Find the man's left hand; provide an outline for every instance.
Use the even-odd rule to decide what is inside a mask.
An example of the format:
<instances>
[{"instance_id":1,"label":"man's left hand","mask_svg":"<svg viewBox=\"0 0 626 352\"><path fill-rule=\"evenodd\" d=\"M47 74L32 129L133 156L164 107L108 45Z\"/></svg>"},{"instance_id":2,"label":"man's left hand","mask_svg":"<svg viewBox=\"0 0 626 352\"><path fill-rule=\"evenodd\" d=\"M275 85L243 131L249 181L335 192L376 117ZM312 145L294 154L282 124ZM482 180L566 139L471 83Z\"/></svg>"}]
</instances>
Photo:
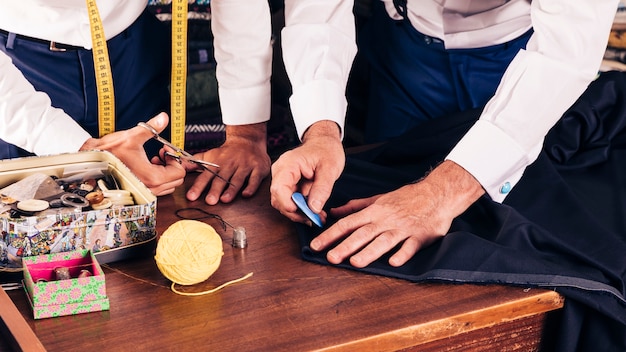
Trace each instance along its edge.
<instances>
[{"instance_id":1,"label":"man's left hand","mask_svg":"<svg viewBox=\"0 0 626 352\"><path fill-rule=\"evenodd\" d=\"M250 197L257 191L262 181L269 175L271 162L267 149L266 127L264 123L250 125L232 126L226 126L226 140L221 146L193 156L199 159L218 164L220 168L212 168L213 171L218 172L220 177L230 181L230 184L207 171L203 171L195 180L193 185L187 192L187 198L192 201L197 200L205 189L208 188L208 192L205 198L207 204L214 205L219 202L228 203L234 200L240 191L243 197ZM197 166L190 166L186 163L188 170L197 169Z\"/></svg>"},{"instance_id":2,"label":"man's left hand","mask_svg":"<svg viewBox=\"0 0 626 352\"><path fill-rule=\"evenodd\" d=\"M400 244L400 248L389 258L389 264L396 267L403 265L420 249L430 244L447 233L454 218L462 213L485 192L476 179L461 167L450 161L445 161L431 172L427 177L416 183L407 185L388 193L364 199L353 200L340 207L330 210L330 215L341 219L311 241L312 250L321 251L341 240L338 244L327 253L327 260L333 264L338 264L348 259L354 267L363 268Z\"/></svg>"}]
</instances>

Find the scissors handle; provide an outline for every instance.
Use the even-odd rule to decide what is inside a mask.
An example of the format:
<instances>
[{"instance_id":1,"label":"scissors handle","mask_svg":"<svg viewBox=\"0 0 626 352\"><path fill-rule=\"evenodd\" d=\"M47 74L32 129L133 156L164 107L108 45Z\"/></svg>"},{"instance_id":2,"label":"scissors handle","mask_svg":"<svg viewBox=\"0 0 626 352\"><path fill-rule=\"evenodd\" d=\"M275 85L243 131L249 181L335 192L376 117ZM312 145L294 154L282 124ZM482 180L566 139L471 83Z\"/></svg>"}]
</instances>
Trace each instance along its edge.
<instances>
[{"instance_id":1,"label":"scissors handle","mask_svg":"<svg viewBox=\"0 0 626 352\"><path fill-rule=\"evenodd\" d=\"M174 150L181 155L182 155L191 159L192 155L184 150L174 145L170 142L162 137L160 135L153 127L148 124L143 122L139 122L138 125L146 129L152 133L153 134L153 138L155 139L164 145L169 147Z\"/></svg>"}]
</instances>

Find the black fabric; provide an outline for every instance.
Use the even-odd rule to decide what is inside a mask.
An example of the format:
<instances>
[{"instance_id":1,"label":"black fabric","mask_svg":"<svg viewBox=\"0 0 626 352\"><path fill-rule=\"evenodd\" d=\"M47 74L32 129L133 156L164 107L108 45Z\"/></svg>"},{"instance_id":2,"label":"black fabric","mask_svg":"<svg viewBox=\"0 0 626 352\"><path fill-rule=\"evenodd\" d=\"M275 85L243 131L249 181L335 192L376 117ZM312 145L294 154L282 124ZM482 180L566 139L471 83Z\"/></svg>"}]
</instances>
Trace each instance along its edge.
<instances>
[{"instance_id":1,"label":"black fabric","mask_svg":"<svg viewBox=\"0 0 626 352\"><path fill-rule=\"evenodd\" d=\"M626 73L611 72L600 75L547 136L544 149L535 163L531 165L502 205L485 196L454 221L449 232L444 238L419 252L404 266L396 269L387 264L388 256L381 258L364 269L357 269L344 262L339 267L418 282L431 281L459 283L499 284L554 289L566 298L557 336L551 336L554 345L549 348L561 351L626 351L626 223L624 219L626 196ZM346 169L336 185L328 207L337 206L351 199L390 191L418 178L440 162L478 117L481 111L474 110L429 122L380 147L348 158ZM328 265L324 254L312 251L307 244L320 230L297 224L302 256L306 260Z\"/></svg>"}]
</instances>

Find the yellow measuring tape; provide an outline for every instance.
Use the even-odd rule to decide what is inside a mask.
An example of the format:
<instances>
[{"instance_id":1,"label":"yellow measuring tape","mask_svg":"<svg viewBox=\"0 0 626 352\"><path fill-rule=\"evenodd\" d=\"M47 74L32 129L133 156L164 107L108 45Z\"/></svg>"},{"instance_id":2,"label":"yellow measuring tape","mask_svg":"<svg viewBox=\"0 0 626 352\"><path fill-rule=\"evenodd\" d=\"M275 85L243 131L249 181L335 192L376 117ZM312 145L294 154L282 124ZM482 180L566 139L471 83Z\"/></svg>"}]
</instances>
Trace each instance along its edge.
<instances>
[{"instance_id":1,"label":"yellow measuring tape","mask_svg":"<svg viewBox=\"0 0 626 352\"><path fill-rule=\"evenodd\" d=\"M186 98L187 58L187 0L172 0L172 59L171 82L171 141L176 147L184 149L185 139ZM86 0L88 10L93 49L93 57L98 97L98 117L99 135L102 136L115 131L115 101L113 84L107 45L103 26L95 0Z\"/></svg>"},{"instance_id":2,"label":"yellow measuring tape","mask_svg":"<svg viewBox=\"0 0 626 352\"><path fill-rule=\"evenodd\" d=\"M100 137L115 131L115 102L113 85L107 45L103 26L95 0L86 0L88 10L93 50L92 48L98 99L98 119L99 133Z\"/></svg>"},{"instance_id":3,"label":"yellow measuring tape","mask_svg":"<svg viewBox=\"0 0 626 352\"><path fill-rule=\"evenodd\" d=\"M187 64L187 24L188 0L172 0L172 53L171 90L171 142L178 148L184 149L185 142L186 92Z\"/></svg>"}]
</instances>

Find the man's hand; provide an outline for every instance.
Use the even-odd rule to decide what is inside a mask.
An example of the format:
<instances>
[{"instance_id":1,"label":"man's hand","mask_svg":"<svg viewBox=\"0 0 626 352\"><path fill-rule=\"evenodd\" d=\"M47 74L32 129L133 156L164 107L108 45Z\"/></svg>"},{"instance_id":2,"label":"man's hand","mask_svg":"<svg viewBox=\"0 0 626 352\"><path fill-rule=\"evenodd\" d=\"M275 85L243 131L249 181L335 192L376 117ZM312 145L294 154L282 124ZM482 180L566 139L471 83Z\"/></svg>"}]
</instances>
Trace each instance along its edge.
<instances>
[{"instance_id":1,"label":"man's hand","mask_svg":"<svg viewBox=\"0 0 626 352\"><path fill-rule=\"evenodd\" d=\"M143 146L146 141L153 137L152 133L144 128L138 126L127 130L115 132L98 139L96 138L90 138L84 143L80 150L100 150L109 151L129 167L129 168L156 196L172 193L176 187L183 183L186 172L184 168L175 160L168 158L165 165L155 164L151 163L146 154ZM160 133L165 129L169 121L167 114L161 113L147 122Z\"/></svg>"},{"instance_id":2,"label":"man's hand","mask_svg":"<svg viewBox=\"0 0 626 352\"><path fill-rule=\"evenodd\" d=\"M365 199L352 200L343 206L329 210L331 215L342 218L312 241L310 245L313 250L320 251L341 240L342 241L327 253L329 263L338 264L349 258L351 265L361 269L402 243L400 249L390 257L389 264L396 267L404 264L420 249L430 244L447 233L453 220L484 194L484 190L475 178L461 167L451 161L445 161L436 168L426 177L418 183L407 185L389 193Z\"/></svg>"},{"instance_id":3,"label":"man's hand","mask_svg":"<svg viewBox=\"0 0 626 352\"><path fill-rule=\"evenodd\" d=\"M213 171L218 172L220 176L233 184L229 184L207 171L198 176L187 193L187 198L192 201L198 199L206 188L209 188L205 200L207 204L214 205L219 202L228 203L234 200L240 190L243 197L250 197L257 191L263 179L269 175L271 162L267 150L266 123L259 123L250 125L226 126L226 140L221 146L193 156L199 159L218 164L220 168L213 168ZM186 163L188 170L198 169L198 166L192 166Z\"/></svg>"},{"instance_id":4,"label":"man's hand","mask_svg":"<svg viewBox=\"0 0 626 352\"><path fill-rule=\"evenodd\" d=\"M286 152L272 165L272 181L270 189L272 206L291 220L310 224L309 220L302 214L298 212L297 207L290 197L296 190L308 197L307 202L312 211L320 215L325 220L325 215L321 210L330 196L334 183L342 172L345 164L345 153L341 142L339 129L336 123L324 120L311 125L304 136L302 145L292 150Z\"/></svg>"}]
</instances>

